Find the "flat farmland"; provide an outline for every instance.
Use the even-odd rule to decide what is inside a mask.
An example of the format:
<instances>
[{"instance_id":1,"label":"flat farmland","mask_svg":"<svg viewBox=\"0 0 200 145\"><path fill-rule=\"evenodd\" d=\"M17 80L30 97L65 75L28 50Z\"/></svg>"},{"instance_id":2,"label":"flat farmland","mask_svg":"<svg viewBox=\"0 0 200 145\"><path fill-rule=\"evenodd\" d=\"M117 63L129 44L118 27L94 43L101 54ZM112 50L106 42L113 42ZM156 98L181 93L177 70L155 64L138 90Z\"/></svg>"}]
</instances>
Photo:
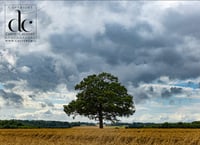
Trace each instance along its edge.
<instances>
[{"instance_id":1,"label":"flat farmland","mask_svg":"<svg viewBox=\"0 0 200 145\"><path fill-rule=\"evenodd\" d=\"M82 128L58 129L0 129L0 145L200 145L200 129L126 129L120 128L121 129L110 128L100 129L93 127L94 128L84 127Z\"/></svg>"}]
</instances>

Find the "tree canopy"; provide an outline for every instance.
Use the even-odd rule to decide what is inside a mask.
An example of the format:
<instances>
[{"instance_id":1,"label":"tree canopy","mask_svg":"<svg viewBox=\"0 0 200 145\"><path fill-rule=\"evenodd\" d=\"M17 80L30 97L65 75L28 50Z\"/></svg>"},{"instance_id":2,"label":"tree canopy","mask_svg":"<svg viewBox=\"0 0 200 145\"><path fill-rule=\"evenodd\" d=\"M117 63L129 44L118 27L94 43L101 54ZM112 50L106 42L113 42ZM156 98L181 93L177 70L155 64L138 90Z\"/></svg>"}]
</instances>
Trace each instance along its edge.
<instances>
[{"instance_id":1,"label":"tree canopy","mask_svg":"<svg viewBox=\"0 0 200 145\"><path fill-rule=\"evenodd\" d=\"M76 100L71 101L68 105L64 105L64 110L67 115L73 115L73 117L76 117L76 115L82 115L87 117L90 119L94 119L99 121L99 127L103 129L103 120L106 120L114 122L119 120L116 118L118 117L126 116L127 117L131 115L135 112L135 108L133 100L133 97L127 93L127 89L122 85L118 82L118 78L108 73L104 72L97 75L96 74L92 75L90 75L82 80L80 83L75 86L75 90L79 91L76 96Z\"/></svg>"}]
</instances>

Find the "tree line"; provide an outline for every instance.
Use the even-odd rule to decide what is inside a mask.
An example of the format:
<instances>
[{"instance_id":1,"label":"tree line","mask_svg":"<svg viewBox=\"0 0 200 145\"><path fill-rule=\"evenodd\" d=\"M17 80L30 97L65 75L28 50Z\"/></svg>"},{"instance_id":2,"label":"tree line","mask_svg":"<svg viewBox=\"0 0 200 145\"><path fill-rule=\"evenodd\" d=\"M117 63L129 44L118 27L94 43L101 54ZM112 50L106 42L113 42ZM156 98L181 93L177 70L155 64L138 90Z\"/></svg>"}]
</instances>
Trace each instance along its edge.
<instances>
[{"instance_id":1,"label":"tree line","mask_svg":"<svg viewBox=\"0 0 200 145\"><path fill-rule=\"evenodd\" d=\"M19 128L23 129L38 128L69 128L79 126L96 126L96 124L95 123L83 122L68 122L54 121L36 120L0 120L0 128L3 129L15 129ZM118 127L133 128L200 128L200 121L196 121L189 123L183 122L169 123L171 122L157 123L143 123L139 122L127 123L118 122L116 123L106 124L106 126L112 126L118 128Z\"/></svg>"},{"instance_id":2,"label":"tree line","mask_svg":"<svg viewBox=\"0 0 200 145\"><path fill-rule=\"evenodd\" d=\"M92 126L96 125L94 123L80 122L69 122L53 121L37 120L0 120L0 128L3 129L14 129L19 128L23 129L34 128L69 128L77 126Z\"/></svg>"},{"instance_id":3,"label":"tree line","mask_svg":"<svg viewBox=\"0 0 200 145\"><path fill-rule=\"evenodd\" d=\"M200 128L200 121L196 121L192 122L189 122L191 123L185 122L178 122L172 123L172 122L156 123L143 123L139 122L129 123L116 123L111 125L114 126L124 126L126 128Z\"/></svg>"}]
</instances>

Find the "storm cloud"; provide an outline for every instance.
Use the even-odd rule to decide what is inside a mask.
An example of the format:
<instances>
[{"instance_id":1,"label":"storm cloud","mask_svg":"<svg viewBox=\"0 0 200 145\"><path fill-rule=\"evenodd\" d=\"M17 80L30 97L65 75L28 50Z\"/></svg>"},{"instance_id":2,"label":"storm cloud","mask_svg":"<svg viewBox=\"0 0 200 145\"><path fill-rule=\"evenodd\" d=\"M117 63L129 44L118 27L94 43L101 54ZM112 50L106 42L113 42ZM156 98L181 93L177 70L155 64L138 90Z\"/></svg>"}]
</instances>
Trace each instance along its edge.
<instances>
[{"instance_id":1,"label":"storm cloud","mask_svg":"<svg viewBox=\"0 0 200 145\"><path fill-rule=\"evenodd\" d=\"M11 92L6 92L2 90L0 90L0 97L4 98L2 99L5 100L5 104L3 105L14 107L22 107L23 105L23 98L19 95L15 93Z\"/></svg>"},{"instance_id":2,"label":"storm cloud","mask_svg":"<svg viewBox=\"0 0 200 145\"><path fill-rule=\"evenodd\" d=\"M143 104L156 98L173 101L171 99L188 91L185 85L181 85L181 81L194 80L200 82L199 78L200 74L200 53L199 28L200 6L193 2L189 4L186 2L151 2L125 1L116 2L112 1L97 2L93 1L78 1L74 2L66 1L37 1L33 2L38 5L38 35L37 42L30 44L6 44L1 46L0 55L0 82L3 86L1 92L1 96L8 104L23 105L24 101L23 98L28 100L31 99L35 101L44 93L52 97L67 96L67 99L59 98L68 101L73 98L71 95L63 94L62 90L58 90L60 85L65 84L66 90L74 93L74 86L84 77L90 74L97 73L105 71L118 76L123 85L129 88L128 90L134 97L136 104ZM39 105L42 108L51 108L56 107L56 101L45 102L45 97L40 100ZM163 77L167 77L170 81L165 83L157 81ZM1 15L4 12L0 11Z\"/></svg>"},{"instance_id":3,"label":"storm cloud","mask_svg":"<svg viewBox=\"0 0 200 145\"><path fill-rule=\"evenodd\" d=\"M197 35L189 35L195 33L198 26L197 21L192 27L187 23L198 17L197 13L181 13L182 10L189 10L182 6L180 12L175 8L166 9L161 13L159 18L154 20L162 26L162 31L159 33L157 26L153 24L148 18L144 20L134 18L125 7L123 7L115 3L115 8L113 11L110 6L107 13L120 16L116 21L109 21L103 17L106 11L100 19L101 26L103 30L102 32L98 32L94 21L90 19L91 25L87 24L83 25L79 32L68 29L72 24L74 28L80 29L80 25L69 21L62 33L53 33L49 35L49 50L45 53L29 53L22 56L19 52L18 54L16 62L15 70L10 70L6 68L7 64L2 64L1 75L7 74L7 78L1 81L12 79L22 79L27 80L29 87L40 89L44 91L55 88L59 84L65 82L72 88L73 84L80 80L79 75L82 73L96 72L105 71L112 72L122 78L124 83L129 80L136 85L141 82L149 83L162 76L168 76L174 79L182 79L195 78L199 76L200 68L198 66L200 62L198 55L199 50L193 49L194 52L185 53L191 50L193 46L199 44ZM90 9L91 5L84 3L78 3L78 5L71 4L75 10L79 5L84 14L74 13L74 17L82 17L82 19L87 20L91 14L85 16L85 10ZM43 22L48 21L48 22L49 26L53 25L54 19L47 11L46 13L44 8L40 10L39 20L43 19ZM138 10L134 12L140 17L144 17L139 7L145 7L144 2L137 6L136 2L130 2L126 5L130 4ZM96 11L105 5L96 6L99 3L92 2L92 7L98 7L92 11L100 15L102 11ZM190 46L187 47L182 45L187 42L189 38L197 42ZM88 38L85 34L85 30L93 31ZM70 83L69 78L74 75L77 79ZM192 28L183 33L180 33L181 29L186 30L183 28ZM127 19L134 24L132 25L126 24ZM124 68L122 73L119 68ZM42 17L49 17L48 20ZM112 3L105 2L108 4L112 5ZM70 67L68 64L70 60ZM19 70L21 67L21 73ZM123 17L125 14L126 18Z\"/></svg>"}]
</instances>

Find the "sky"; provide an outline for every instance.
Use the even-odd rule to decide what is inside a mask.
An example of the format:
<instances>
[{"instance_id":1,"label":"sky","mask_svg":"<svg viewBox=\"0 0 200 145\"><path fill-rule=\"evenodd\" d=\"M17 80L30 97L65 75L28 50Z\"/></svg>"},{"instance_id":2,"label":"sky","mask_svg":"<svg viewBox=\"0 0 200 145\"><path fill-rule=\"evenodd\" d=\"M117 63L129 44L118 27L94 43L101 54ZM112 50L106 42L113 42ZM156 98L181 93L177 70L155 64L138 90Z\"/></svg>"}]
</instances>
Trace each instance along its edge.
<instances>
[{"instance_id":1,"label":"sky","mask_svg":"<svg viewBox=\"0 0 200 145\"><path fill-rule=\"evenodd\" d=\"M128 93L132 95L135 104L136 110L135 114L127 118L119 118L123 122L190 122L200 120L199 105L200 107L200 2L196 1L189 2L184 1L90 1L66 1L40 0L36 1L12 1L8 2L4 1L0 1L0 103L0 119L50 120L65 121L93 121L78 115L75 120L64 113L63 106L76 98L76 92L73 87L85 77L92 74L103 72L108 72L118 77L120 82L128 89ZM37 7L37 38L36 42L30 43L25 43L5 42L4 33L5 22L4 11L6 5L11 3L20 4L35 4Z\"/></svg>"}]
</instances>

